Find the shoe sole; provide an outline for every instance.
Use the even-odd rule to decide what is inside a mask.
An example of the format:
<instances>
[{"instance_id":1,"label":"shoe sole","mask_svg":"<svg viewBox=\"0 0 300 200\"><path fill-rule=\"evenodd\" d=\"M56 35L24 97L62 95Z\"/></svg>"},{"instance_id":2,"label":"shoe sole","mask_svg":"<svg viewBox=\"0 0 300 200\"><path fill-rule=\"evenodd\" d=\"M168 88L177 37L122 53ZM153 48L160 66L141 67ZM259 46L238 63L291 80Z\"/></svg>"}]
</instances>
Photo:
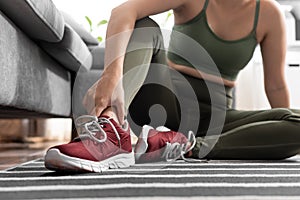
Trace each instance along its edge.
<instances>
[{"instance_id":1,"label":"shoe sole","mask_svg":"<svg viewBox=\"0 0 300 200\"><path fill-rule=\"evenodd\" d=\"M134 156L133 152L126 154L125 153L116 155L105 160L99 162L86 160L74 157L71 157L66 155L62 153L57 149L50 149L45 156L45 167L50 170L58 171L81 172L96 172L100 173L109 169L124 168L128 167L135 164Z\"/></svg>"}]
</instances>

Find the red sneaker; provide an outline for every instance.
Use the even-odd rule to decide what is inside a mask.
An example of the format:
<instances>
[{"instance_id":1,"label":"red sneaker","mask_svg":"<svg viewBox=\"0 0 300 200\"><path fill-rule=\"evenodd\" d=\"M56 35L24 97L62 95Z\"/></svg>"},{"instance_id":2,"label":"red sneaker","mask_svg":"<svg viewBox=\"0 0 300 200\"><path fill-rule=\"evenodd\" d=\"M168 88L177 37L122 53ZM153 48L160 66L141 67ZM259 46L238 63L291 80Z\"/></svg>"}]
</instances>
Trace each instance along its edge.
<instances>
[{"instance_id":1,"label":"red sneaker","mask_svg":"<svg viewBox=\"0 0 300 200\"><path fill-rule=\"evenodd\" d=\"M99 118L92 116L86 116L86 115L78 118L75 123L80 136L72 141L72 142L50 148L45 155L45 164L46 168L56 171L97 172L101 172L110 168L122 168L131 166L135 164L134 155L132 151L130 131L128 123L126 123L126 127L122 128L112 119L104 116Z\"/></svg>"},{"instance_id":2,"label":"red sneaker","mask_svg":"<svg viewBox=\"0 0 300 200\"><path fill-rule=\"evenodd\" d=\"M152 126L144 125L135 147L135 156L136 162L147 162L168 161L175 160L181 157L185 160L184 155L191 150L194 146L196 141L193 132L189 131L188 139L186 136L179 132L172 131L165 127L159 127L155 130Z\"/></svg>"}]
</instances>

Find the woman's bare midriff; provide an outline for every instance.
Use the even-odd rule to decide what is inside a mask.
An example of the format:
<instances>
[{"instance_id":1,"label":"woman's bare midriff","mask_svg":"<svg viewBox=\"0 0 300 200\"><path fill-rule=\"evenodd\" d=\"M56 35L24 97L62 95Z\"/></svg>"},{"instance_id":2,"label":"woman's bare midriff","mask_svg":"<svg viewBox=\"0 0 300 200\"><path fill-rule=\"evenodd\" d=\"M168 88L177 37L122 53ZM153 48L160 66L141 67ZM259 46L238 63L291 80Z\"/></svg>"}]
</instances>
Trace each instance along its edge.
<instances>
[{"instance_id":1,"label":"woman's bare midriff","mask_svg":"<svg viewBox=\"0 0 300 200\"><path fill-rule=\"evenodd\" d=\"M202 79L220 84L222 84L229 87L234 87L235 85L235 83L236 82L225 79L224 78L209 74L193 68L187 66L176 64L169 60L167 60L168 66L180 72L196 78Z\"/></svg>"}]
</instances>

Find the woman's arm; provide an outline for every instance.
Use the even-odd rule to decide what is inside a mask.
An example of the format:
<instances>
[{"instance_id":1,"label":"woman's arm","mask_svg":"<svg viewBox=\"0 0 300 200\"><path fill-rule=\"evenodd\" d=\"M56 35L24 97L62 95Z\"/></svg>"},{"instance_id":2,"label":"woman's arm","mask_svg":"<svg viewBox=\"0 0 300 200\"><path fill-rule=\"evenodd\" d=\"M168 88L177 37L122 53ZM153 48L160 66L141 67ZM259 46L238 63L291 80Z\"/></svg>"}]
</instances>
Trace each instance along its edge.
<instances>
[{"instance_id":1,"label":"woman's arm","mask_svg":"<svg viewBox=\"0 0 300 200\"><path fill-rule=\"evenodd\" d=\"M111 74L117 74L118 78L122 75L122 71L125 52L132 32L136 21L144 17L164 12L171 9L174 9L183 5L186 0L163 0L165 1L157 0L130 0L117 7L112 10L110 19L108 24L106 36L105 66L104 75L107 71L111 70L114 72ZM113 70L110 66L114 66Z\"/></svg>"},{"instance_id":2,"label":"woman's arm","mask_svg":"<svg viewBox=\"0 0 300 200\"><path fill-rule=\"evenodd\" d=\"M104 63L105 67L102 75L98 82L93 85L88 91L83 101L84 105L90 114L98 116L107 108L113 105L116 109L116 113L120 123L123 124L124 110L123 88L118 84L122 77L123 73L123 67L124 57L128 43L136 21L137 20L147 16L178 8L185 4L189 0L128 0L128 1L117 7L112 10L110 19L108 25L106 36L105 53ZM113 100L111 95L115 95L115 91L119 91Z\"/></svg>"},{"instance_id":3,"label":"woman's arm","mask_svg":"<svg viewBox=\"0 0 300 200\"><path fill-rule=\"evenodd\" d=\"M262 7L263 11L261 17L264 24L265 21L265 34L263 39L261 43L261 48L263 60L264 70L264 77L265 91L268 98L270 104L272 108L279 107L289 107L289 94L287 86L285 79L285 70L286 44L286 35L284 17L279 8L274 2L270 1L265 1L264 7Z\"/></svg>"}]
</instances>

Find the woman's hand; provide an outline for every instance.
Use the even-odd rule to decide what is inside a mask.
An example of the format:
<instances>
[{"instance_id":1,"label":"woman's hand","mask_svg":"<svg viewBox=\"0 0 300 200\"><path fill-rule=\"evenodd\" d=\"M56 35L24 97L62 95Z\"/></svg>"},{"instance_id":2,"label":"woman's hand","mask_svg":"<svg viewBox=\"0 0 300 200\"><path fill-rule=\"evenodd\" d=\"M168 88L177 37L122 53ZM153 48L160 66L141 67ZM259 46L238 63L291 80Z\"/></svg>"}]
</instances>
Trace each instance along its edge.
<instances>
[{"instance_id":1,"label":"woman's hand","mask_svg":"<svg viewBox=\"0 0 300 200\"><path fill-rule=\"evenodd\" d=\"M83 100L83 104L90 115L100 116L107 108L111 107L116 114L121 125L124 123L124 117L125 113L124 108L124 93L121 79L117 76L107 75L103 74L103 75L87 92Z\"/></svg>"}]
</instances>

